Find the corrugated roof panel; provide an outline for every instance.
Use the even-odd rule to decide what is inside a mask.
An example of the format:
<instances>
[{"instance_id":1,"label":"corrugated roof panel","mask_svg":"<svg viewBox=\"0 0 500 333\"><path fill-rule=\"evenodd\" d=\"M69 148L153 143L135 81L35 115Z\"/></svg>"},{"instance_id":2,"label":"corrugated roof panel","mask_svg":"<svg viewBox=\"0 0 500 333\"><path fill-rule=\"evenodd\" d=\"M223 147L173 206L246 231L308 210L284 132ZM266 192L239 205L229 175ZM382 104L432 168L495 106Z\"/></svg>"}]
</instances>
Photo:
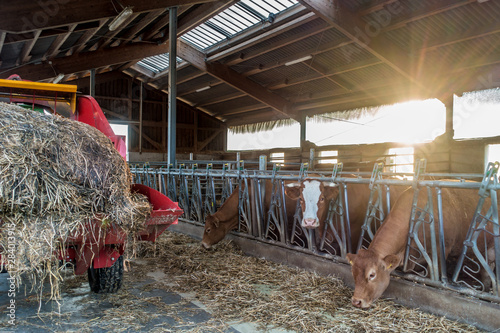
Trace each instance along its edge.
<instances>
[{"instance_id":1,"label":"corrugated roof panel","mask_svg":"<svg viewBox=\"0 0 500 333\"><path fill-rule=\"evenodd\" d=\"M318 94L323 92L340 93L346 92L345 90L326 78L322 78L317 80L316 80L293 85L282 88L274 91L276 93L287 98L296 97L301 95Z\"/></svg>"},{"instance_id":2,"label":"corrugated roof panel","mask_svg":"<svg viewBox=\"0 0 500 333\"><path fill-rule=\"evenodd\" d=\"M382 82L385 78L389 81L397 81L399 77L399 79L404 79L404 77L386 64L381 64L373 66L367 67L353 71L347 72L341 75L341 77L354 83L360 84L361 86L373 81Z\"/></svg>"},{"instance_id":3,"label":"corrugated roof panel","mask_svg":"<svg viewBox=\"0 0 500 333\"><path fill-rule=\"evenodd\" d=\"M369 59L373 59L374 57L371 53L353 43L352 44L346 45L342 47L333 49L327 52L322 53L314 56L313 61L325 67L330 69L331 71L335 71L337 67L346 66L359 62L365 61Z\"/></svg>"},{"instance_id":4,"label":"corrugated roof panel","mask_svg":"<svg viewBox=\"0 0 500 333\"><path fill-rule=\"evenodd\" d=\"M233 110L239 109L243 106L252 105L257 105L260 109L260 107L264 108L269 107L248 96L244 96L239 98L207 106L206 109L213 113L216 113L222 115L229 113Z\"/></svg>"},{"instance_id":5,"label":"corrugated roof panel","mask_svg":"<svg viewBox=\"0 0 500 333\"><path fill-rule=\"evenodd\" d=\"M213 85L214 84L218 84L220 81L211 76L207 74L207 75L200 76L186 82L177 85L177 91L179 96L182 96L188 92L190 92L196 89L198 89Z\"/></svg>"},{"instance_id":6,"label":"corrugated roof panel","mask_svg":"<svg viewBox=\"0 0 500 333\"><path fill-rule=\"evenodd\" d=\"M240 91L226 84L218 84L213 86L209 89L198 92L194 92L183 96L182 97L190 101L196 101L198 105L199 101L204 101L212 99L216 96L224 96L235 93Z\"/></svg>"},{"instance_id":7,"label":"corrugated roof panel","mask_svg":"<svg viewBox=\"0 0 500 333\"><path fill-rule=\"evenodd\" d=\"M346 39L335 30L331 29L323 32L289 44L270 52L266 52L260 56L248 60L231 67L241 73L253 68L257 68L262 63L264 66L279 63L286 57L290 57L291 54L303 53L305 49L309 49L313 52L325 44L333 42L340 42ZM302 26L293 29L277 36L264 41L242 51L243 54L251 54L254 52L260 52L260 50L269 50L282 41L292 38L296 35L315 27L325 27L321 20L314 20Z\"/></svg>"},{"instance_id":8,"label":"corrugated roof panel","mask_svg":"<svg viewBox=\"0 0 500 333\"><path fill-rule=\"evenodd\" d=\"M263 72L249 77L254 81L262 85L269 86L273 86L285 80L296 81L302 79L306 77L319 75L310 68L301 63L291 66L282 66L269 70Z\"/></svg>"}]
</instances>

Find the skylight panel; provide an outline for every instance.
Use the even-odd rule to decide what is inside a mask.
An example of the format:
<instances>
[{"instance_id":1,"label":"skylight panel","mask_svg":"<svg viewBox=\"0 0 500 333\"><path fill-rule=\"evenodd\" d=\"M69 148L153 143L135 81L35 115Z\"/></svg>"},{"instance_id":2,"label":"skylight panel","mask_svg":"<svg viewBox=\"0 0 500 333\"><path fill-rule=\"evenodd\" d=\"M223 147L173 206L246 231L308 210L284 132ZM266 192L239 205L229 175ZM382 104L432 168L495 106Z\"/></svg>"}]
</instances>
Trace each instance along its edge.
<instances>
[{"instance_id":1,"label":"skylight panel","mask_svg":"<svg viewBox=\"0 0 500 333\"><path fill-rule=\"evenodd\" d=\"M145 58L138 62L137 64L151 71L156 74L164 71L168 69L169 65L169 57L168 53L164 53L166 54L162 54ZM177 63L181 63L183 61L181 58L177 57L176 59Z\"/></svg>"},{"instance_id":2,"label":"skylight panel","mask_svg":"<svg viewBox=\"0 0 500 333\"><path fill-rule=\"evenodd\" d=\"M265 21L271 14L277 14L282 11L297 4L297 0L242 0L205 22L180 37L202 50L204 50L220 42L231 38L235 35L253 26L258 23Z\"/></svg>"}]
</instances>

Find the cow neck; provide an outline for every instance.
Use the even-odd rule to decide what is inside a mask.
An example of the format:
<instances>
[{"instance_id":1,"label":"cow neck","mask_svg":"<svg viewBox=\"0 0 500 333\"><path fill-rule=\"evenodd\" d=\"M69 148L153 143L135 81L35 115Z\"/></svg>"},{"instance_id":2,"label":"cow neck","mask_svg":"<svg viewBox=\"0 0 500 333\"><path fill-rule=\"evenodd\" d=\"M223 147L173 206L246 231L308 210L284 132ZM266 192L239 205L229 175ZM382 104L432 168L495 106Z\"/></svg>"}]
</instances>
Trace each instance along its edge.
<instances>
[{"instance_id":1,"label":"cow neck","mask_svg":"<svg viewBox=\"0 0 500 333\"><path fill-rule=\"evenodd\" d=\"M238 213L239 199L239 187L236 187L232 194L227 198L218 211L212 215L220 221L227 221L237 217Z\"/></svg>"},{"instance_id":2,"label":"cow neck","mask_svg":"<svg viewBox=\"0 0 500 333\"><path fill-rule=\"evenodd\" d=\"M397 201L395 205L375 235L368 249L374 251L381 259L391 254L399 254L404 252L407 240L407 236L409 231L409 222L411 214L413 195L413 190L409 190L404 193Z\"/></svg>"}]
</instances>

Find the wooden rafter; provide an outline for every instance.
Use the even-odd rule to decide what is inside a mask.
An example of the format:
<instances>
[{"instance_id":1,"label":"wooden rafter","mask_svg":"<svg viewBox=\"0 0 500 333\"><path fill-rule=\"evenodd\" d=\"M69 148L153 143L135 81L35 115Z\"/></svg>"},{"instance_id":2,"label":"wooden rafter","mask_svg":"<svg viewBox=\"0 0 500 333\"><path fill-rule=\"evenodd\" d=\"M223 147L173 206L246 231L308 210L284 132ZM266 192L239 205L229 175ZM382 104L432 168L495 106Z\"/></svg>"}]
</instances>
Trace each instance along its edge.
<instances>
[{"instance_id":1,"label":"wooden rafter","mask_svg":"<svg viewBox=\"0 0 500 333\"><path fill-rule=\"evenodd\" d=\"M77 1L67 1L62 5L58 5L57 10L52 8L50 13L46 13L45 3L39 1L25 0L17 0L14 6L3 6L2 11L2 20L0 20L0 30L12 33L24 33L40 29L40 28L47 29L53 27L65 26L76 23L95 21L104 18L113 18L120 12L121 8L115 8L110 1L95 0ZM189 5L212 2L215 0L157 0L153 1L135 0L121 0L120 3L125 7L132 6L134 13L139 13L168 8L168 7ZM38 15L42 15L46 19L44 23L43 27L37 26L34 22ZM20 18L26 18L26 20L20 20Z\"/></svg>"},{"instance_id":2,"label":"wooden rafter","mask_svg":"<svg viewBox=\"0 0 500 333\"><path fill-rule=\"evenodd\" d=\"M168 52L168 45L163 45L134 43L115 48L109 48L97 51L80 53L67 57L56 58L52 59L52 64L43 63L41 64L31 64L5 71L3 75L6 76L17 73L23 77L35 81L53 77L54 75L54 68L60 73L68 74L105 66L124 63L140 59L151 56Z\"/></svg>"},{"instance_id":3,"label":"wooden rafter","mask_svg":"<svg viewBox=\"0 0 500 333\"><path fill-rule=\"evenodd\" d=\"M78 40L74 45L66 54L67 56L72 55L72 54L81 52L86 46L87 42L89 42L102 27L103 26L108 22L108 19L102 19L100 20L99 21L98 26L91 29L88 29Z\"/></svg>"},{"instance_id":4,"label":"wooden rafter","mask_svg":"<svg viewBox=\"0 0 500 333\"><path fill-rule=\"evenodd\" d=\"M159 20L153 26L143 33L141 35L139 38L141 40L150 40L155 38L161 30L165 29L166 25L167 26L170 19L168 15L165 15ZM178 16L182 15L185 11L189 9L191 6L182 6L177 9L177 16Z\"/></svg>"},{"instance_id":5,"label":"wooden rafter","mask_svg":"<svg viewBox=\"0 0 500 333\"><path fill-rule=\"evenodd\" d=\"M120 25L120 27L113 31L108 31L103 38L93 45L90 49L93 50L98 49L102 49L106 47L111 44L117 35L121 32L121 28L125 27L131 22L135 20L140 14L141 13L135 13L131 15Z\"/></svg>"},{"instance_id":6,"label":"wooden rafter","mask_svg":"<svg viewBox=\"0 0 500 333\"><path fill-rule=\"evenodd\" d=\"M5 41L6 35L8 33L4 32L0 32L0 53L2 49Z\"/></svg>"},{"instance_id":7,"label":"wooden rafter","mask_svg":"<svg viewBox=\"0 0 500 333\"><path fill-rule=\"evenodd\" d=\"M51 45L47 51L44 57L44 58L49 59L53 58L55 56L59 53L60 49L60 48L63 44L68 38L77 26L76 24L73 24L68 27L67 32L58 36Z\"/></svg>"},{"instance_id":8,"label":"wooden rafter","mask_svg":"<svg viewBox=\"0 0 500 333\"><path fill-rule=\"evenodd\" d=\"M227 66L217 63L209 63L205 61L205 55L179 39L177 46L179 57L191 63L192 65L239 90L246 93L255 99L269 106L287 116L296 119L300 117L293 112L292 106L289 102L278 95L274 94L255 82L248 79Z\"/></svg>"},{"instance_id":9,"label":"wooden rafter","mask_svg":"<svg viewBox=\"0 0 500 333\"><path fill-rule=\"evenodd\" d=\"M326 0L299 0L299 2L309 8L319 16L354 42L362 49L366 50L404 76L409 80L424 90L427 88L412 75L410 67L411 61L400 48L382 34L371 37L365 33L366 22L362 20L360 16L352 13L347 9L341 1L337 0L333 2ZM346 53L345 57L350 57Z\"/></svg>"},{"instance_id":10,"label":"wooden rafter","mask_svg":"<svg viewBox=\"0 0 500 333\"><path fill-rule=\"evenodd\" d=\"M246 61L273 51L280 48L300 41L308 38L315 35L331 29L331 26L325 26L320 28L316 27L310 28L306 28L306 30L301 31L286 38L273 43L272 47L267 46L265 47L261 47L257 49L253 49L250 51L238 54L237 56L232 56L230 60L225 60L224 64L231 66L235 65L244 61Z\"/></svg>"},{"instance_id":11,"label":"wooden rafter","mask_svg":"<svg viewBox=\"0 0 500 333\"><path fill-rule=\"evenodd\" d=\"M197 146L197 151L201 151L220 134L224 132L225 129L223 127L222 129L218 129L210 136L206 139L200 143L197 143L198 147Z\"/></svg>"},{"instance_id":12,"label":"wooden rafter","mask_svg":"<svg viewBox=\"0 0 500 333\"><path fill-rule=\"evenodd\" d=\"M126 32L126 34L120 38L119 43L121 44L125 44L132 40L137 34L153 21L159 16L163 14L165 11L165 9L160 9L158 10L149 12L140 22L136 24Z\"/></svg>"},{"instance_id":13,"label":"wooden rafter","mask_svg":"<svg viewBox=\"0 0 500 333\"><path fill-rule=\"evenodd\" d=\"M24 64L29 61L31 57L30 54L41 33L41 30L39 30L34 33L33 38L33 39L26 41L20 54L18 58L17 66L18 65Z\"/></svg>"},{"instance_id":14,"label":"wooden rafter","mask_svg":"<svg viewBox=\"0 0 500 333\"><path fill-rule=\"evenodd\" d=\"M228 8L237 2L237 0L220 0L204 4L195 9L188 15L178 20L178 24L177 35L179 36L193 29L201 23L207 20ZM164 43L168 40L168 33L164 33L165 37L163 38L161 42Z\"/></svg>"},{"instance_id":15,"label":"wooden rafter","mask_svg":"<svg viewBox=\"0 0 500 333\"><path fill-rule=\"evenodd\" d=\"M302 25L315 19L317 19L313 13L307 13L287 22L284 20L292 17L298 13L303 12L302 8L297 9L293 8L297 12L288 12L288 15L280 20L285 22L277 26L278 21L273 23L273 28L263 32L254 37L244 41L242 41L231 47L224 50L208 56L207 61L212 62L223 58L228 55L233 54L250 47L256 44L276 36L284 32L292 29ZM242 38L235 38L235 42ZM259 30L262 29L259 25Z\"/></svg>"},{"instance_id":16,"label":"wooden rafter","mask_svg":"<svg viewBox=\"0 0 500 333\"><path fill-rule=\"evenodd\" d=\"M177 36L180 36L185 33L194 28L201 23L216 15L220 12L231 6L233 4L237 2L237 0L226 1L222 0L220 1L214 1L200 5L186 17L179 20L177 25ZM162 36L158 43L161 44L167 44L169 36L167 29L163 27L168 23L169 15L167 15L154 26L150 31L145 33L144 40L148 40L151 38L155 38L156 30L161 26L165 29L161 32ZM180 12L178 9L178 16L188 9L188 6L182 6ZM168 70L155 76L155 79L168 74ZM128 68L137 62L133 62L124 67L124 69Z\"/></svg>"}]
</instances>

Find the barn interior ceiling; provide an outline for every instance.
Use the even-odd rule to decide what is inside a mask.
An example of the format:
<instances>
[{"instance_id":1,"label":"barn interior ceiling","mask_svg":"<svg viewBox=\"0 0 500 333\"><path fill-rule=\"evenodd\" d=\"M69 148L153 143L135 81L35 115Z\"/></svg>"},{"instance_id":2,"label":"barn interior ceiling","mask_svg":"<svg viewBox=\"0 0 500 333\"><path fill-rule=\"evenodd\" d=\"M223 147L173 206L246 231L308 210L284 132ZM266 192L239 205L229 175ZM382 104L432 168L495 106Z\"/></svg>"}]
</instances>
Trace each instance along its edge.
<instances>
[{"instance_id":1,"label":"barn interior ceiling","mask_svg":"<svg viewBox=\"0 0 500 333\"><path fill-rule=\"evenodd\" d=\"M2 3L2 19L0 23L0 78L6 78L12 74L19 74L24 80L69 82L89 75L90 70L95 69L97 73L122 72L162 91L168 91L169 7L178 7L177 74L178 99L233 126L288 119L300 120L304 116L426 98L450 99L451 94L500 87L500 0L495 0L254 0L231 1L195 0L159 0L153 1L131 0L65 0L41 1L20 0Z\"/></svg>"}]
</instances>

